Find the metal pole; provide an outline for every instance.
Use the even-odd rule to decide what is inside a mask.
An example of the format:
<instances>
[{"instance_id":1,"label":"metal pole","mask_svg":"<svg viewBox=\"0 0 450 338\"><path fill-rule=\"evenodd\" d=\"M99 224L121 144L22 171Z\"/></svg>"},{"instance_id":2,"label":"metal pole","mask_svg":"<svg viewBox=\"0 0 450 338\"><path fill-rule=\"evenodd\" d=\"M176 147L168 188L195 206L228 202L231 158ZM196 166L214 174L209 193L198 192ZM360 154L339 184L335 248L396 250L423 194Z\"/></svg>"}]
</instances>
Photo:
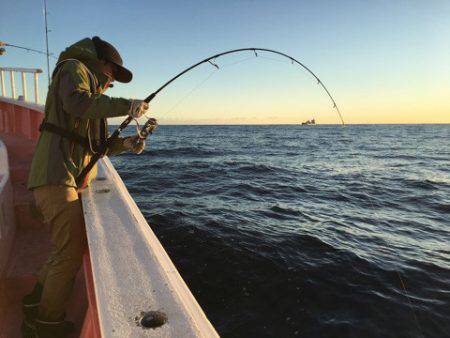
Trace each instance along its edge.
<instances>
[{"instance_id":1,"label":"metal pole","mask_svg":"<svg viewBox=\"0 0 450 338\"><path fill-rule=\"evenodd\" d=\"M7 96L6 95L5 80L5 73L2 69L0 72L1 84L2 87L1 92L3 97Z\"/></svg>"},{"instance_id":2,"label":"metal pole","mask_svg":"<svg viewBox=\"0 0 450 338\"><path fill-rule=\"evenodd\" d=\"M34 89L35 103L39 103L39 99L38 82L38 73L34 73Z\"/></svg>"},{"instance_id":3,"label":"metal pole","mask_svg":"<svg viewBox=\"0 0 450 338\"><path fill-rule=\"evenodd\" d=\"M47 66L48 84L50 84L50 73L49 56L49 52L48 35L49 29L48 31L47 13L47 9L46 0L44 0L44 13L45 27L45 31L46 49Z\"/></svg>"},{"instance_id":4,"label":"metal pole","mask_svg":"<svg viewBox=\"0 0 450 338\"><path fill-rule=\"evenodd\" d=\"M26 74L25 72L21 72L22 82L22 90L23 100L26 101L27 101L27 87L26 78Z\"/></svg>"},{"instance_id":5,"label":"metal pole","mask_svg":"<svg viewBox=\"0 0 450 338\"><path fill-rule=\"evenodd\" d=\"M14 73L13 71L10 71L10 75L11 89L11 95L14 100L16 96L15 88Z\"/></svg>"}]
</instances>

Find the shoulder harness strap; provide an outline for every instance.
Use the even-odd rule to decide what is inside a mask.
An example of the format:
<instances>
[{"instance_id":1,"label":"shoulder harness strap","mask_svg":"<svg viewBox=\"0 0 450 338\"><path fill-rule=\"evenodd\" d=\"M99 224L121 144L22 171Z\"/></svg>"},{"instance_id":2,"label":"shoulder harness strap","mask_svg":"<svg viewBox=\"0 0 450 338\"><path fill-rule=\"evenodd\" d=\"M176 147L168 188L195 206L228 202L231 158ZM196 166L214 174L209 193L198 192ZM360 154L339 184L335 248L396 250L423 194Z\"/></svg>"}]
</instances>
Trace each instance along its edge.
<instances>
[{"instance_id":1,"label":"shoulder harness strap","mask_svg":"<svg viewBox=\"0 0 450 338\"><path fill-rule=\"evenodd\" d=\"M61 127L49 122L43 121L40 126L39 130L40 132L45 131L56 134L60 136L68 139L73 142L80 144L82 146L87 149L90 149L89 142L88 138L83 137L76 133Z\"/></svg>"}]
</instances>

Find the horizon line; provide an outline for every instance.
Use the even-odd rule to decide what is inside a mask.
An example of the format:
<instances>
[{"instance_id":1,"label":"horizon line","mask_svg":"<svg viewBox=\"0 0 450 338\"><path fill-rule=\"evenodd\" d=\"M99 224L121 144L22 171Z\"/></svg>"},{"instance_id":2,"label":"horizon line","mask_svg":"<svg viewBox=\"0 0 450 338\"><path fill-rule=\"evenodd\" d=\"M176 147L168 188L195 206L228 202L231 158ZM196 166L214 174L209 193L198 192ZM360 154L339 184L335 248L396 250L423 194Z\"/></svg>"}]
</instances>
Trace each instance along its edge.
<instances>
[{"instance_id":1,"label":"horizon line","mask_svg":"<svg viewBox=\"0 0 450 338\"><path fill-rule=\"evenodd\" d=\"M167 123L157 124L160 126L197 126L278 126L276 125L283 126L303 126L307 127L322 126L335 126L358 125L450 125L450 122L425 122L421 123L344 123L346 124L338 123L321 123L313 125L303 125L300 123L224 123L187 123ZM111 126L118 126L121 124L108 124ZM130 123L130 125L136 125L136 123ZM141 125L141 123L138 124Z\"/></svg>"}]
</instances>

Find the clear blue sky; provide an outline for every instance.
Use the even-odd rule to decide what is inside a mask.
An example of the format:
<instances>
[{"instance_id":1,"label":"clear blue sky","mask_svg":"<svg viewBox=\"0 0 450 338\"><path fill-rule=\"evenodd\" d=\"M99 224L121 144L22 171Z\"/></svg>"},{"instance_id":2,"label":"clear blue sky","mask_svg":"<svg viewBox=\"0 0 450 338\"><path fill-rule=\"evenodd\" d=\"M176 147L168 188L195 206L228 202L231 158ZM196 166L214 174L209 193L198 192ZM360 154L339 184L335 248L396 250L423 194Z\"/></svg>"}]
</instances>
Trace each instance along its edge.
<instances>
[{"instance_id":1,"label":"clear blue sky","mask_svg":"<svg viewBox=\"0 0 450 338\"><path fill-rule=\"evenodd\" d=\"M211 54L229 49L251 46L277 49L298 58L312 69L330 89L348 122L450 122L450 41L450 1L191 1L64 1L48 0L50 36L50 50L57 54L67 46L85 37L99 36L115 45L121 53L125 63L135 74L132 84L117 84L108 95L143 98L166 80L185 67ZM214 69L210 66L206 66L185 78L155 100L152 108L157 118L170 123L272 123L293 122L314 116L321 122L337 123L338 119L322 91L307 74L287 63L258 59L222 69L198 90L169 112L164 113ZM41 1L16 1L1 2L0 40L37 49L44 49L44 35L42 5ZM9 48L7 54L0 57L0 65L5 66L39 67L45 70L45 57ZM219 65L229 64L247 55L218 59Z\"/></svg>"}]
</instances>

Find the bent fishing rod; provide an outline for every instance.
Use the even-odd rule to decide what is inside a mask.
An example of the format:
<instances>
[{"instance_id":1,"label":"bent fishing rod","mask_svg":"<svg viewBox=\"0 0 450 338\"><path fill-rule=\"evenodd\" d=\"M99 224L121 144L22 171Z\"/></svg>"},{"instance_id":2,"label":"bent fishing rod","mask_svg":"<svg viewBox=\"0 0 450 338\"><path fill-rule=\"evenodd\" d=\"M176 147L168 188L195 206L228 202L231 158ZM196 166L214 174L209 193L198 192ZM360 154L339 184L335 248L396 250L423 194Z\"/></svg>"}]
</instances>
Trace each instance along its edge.
<instances>
[{"instance_id":1,"label":"bent fishing rod","mask_svg":"<svg viewBox=\"0 0 450 338\"><path fill-rule=\"evenodd\" d=\"M219 69L219 66L213 61L218 58L230 54L238 53L246 51L250 51L254 53L257 58L259 52L266 52L282 56L290 60L292 64L296 64L300 66L313 76L317 82L323 89L331 100L334 109L336 110L343 125L345 124L340 111L334 99L328 89L314 72L301 62L289 55L275 50L263 48L240 48L219 53L204 59L201 61L194 64L180 72L166 82L155 91L148 96L144 101L149 103L164 89L173 82L185 74L203 64L208 63ZM83 181L100 158L104 156L112 139L118 137L122 131L124 129L129 125L134 118L129 115L112 134L107 140L101 150L93 155L90 161L77 178L77 184L79 184ZM142 127L139 133L140 139L146 139L153 131L157 126L156 120L150 117Z\"/></svg>"}]
</instances>

